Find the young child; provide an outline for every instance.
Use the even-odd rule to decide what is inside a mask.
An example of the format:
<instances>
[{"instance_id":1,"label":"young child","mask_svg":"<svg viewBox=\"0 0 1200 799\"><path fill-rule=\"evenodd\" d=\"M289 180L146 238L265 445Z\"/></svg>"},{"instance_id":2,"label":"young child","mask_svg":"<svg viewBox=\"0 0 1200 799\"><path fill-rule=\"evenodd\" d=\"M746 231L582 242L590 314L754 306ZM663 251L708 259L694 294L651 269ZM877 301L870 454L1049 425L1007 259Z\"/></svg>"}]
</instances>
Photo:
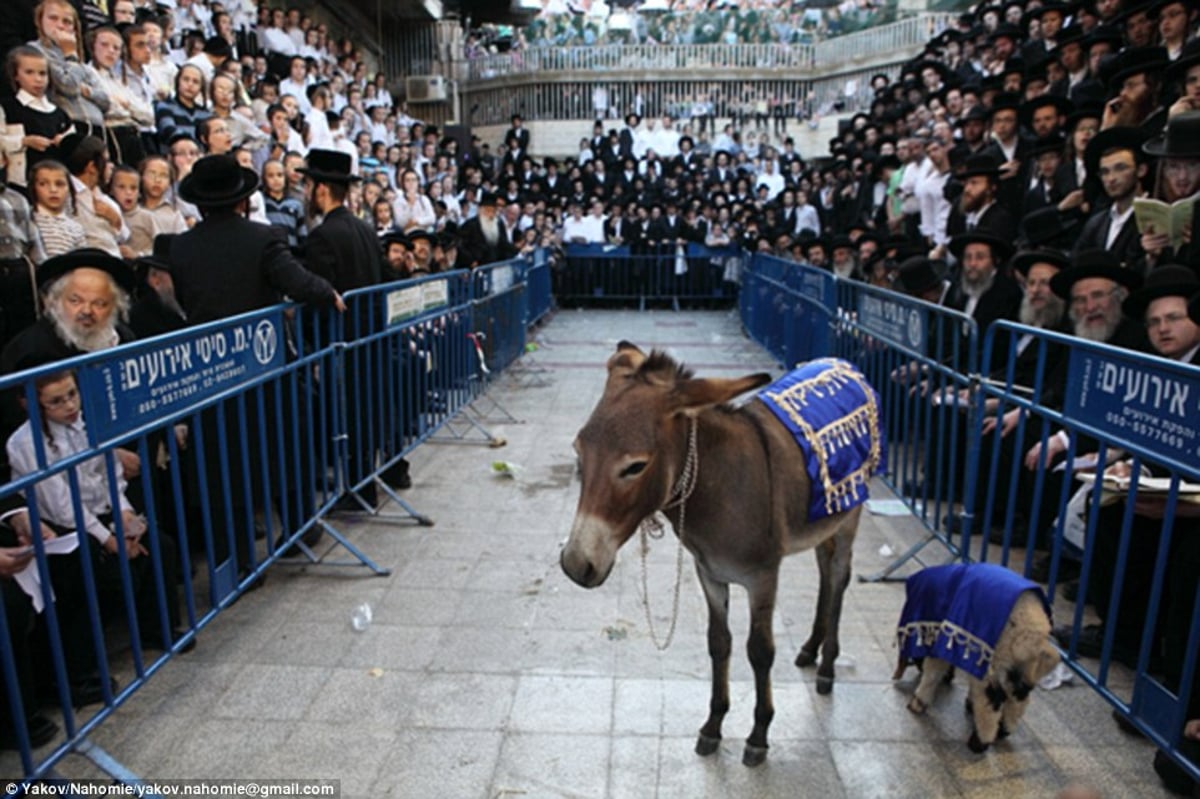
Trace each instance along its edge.
<instances>
[{"instance_id":1,"label":"young child","mask_svg":"<svg viewBox=\"0 0 1200 799\"><path fill-rule=\"evenodd\" d=\"M69 116L47 98L46 91L49 84L49 66L45 55L32 46L23 45L13 48L8 54L6 72L16 92L15 96L3 98L2 106L10 134L14 127L19 127L22 134L20 150L9 154L8 183L26 188L28 174L41 161L60 158L59 147L61 141L73 128Z\"/></svg>"},{"instance_id":2,"label":"young child","mask_svg":"<svg viewBox=\"0 0 1200 799\"><path fill-rule=\"evenodd\" d=\"M135 259L152 253L154 239L158 232L154 215L138 204L141 185L141 179L137 170L132 167L122 164L115 167L109 183L108 192L120 207L126 226L130 231L130 238L125 244Z\"/></svg>"},{"instance_id":3,"label":"young child","mask_svg":"<svg viewBox=\"0 0 1200 799\"><path fill-rule=\"evenodd\" d=\"M86 235L82 226L71 214L74 197L74 192L68 171L64 165L55 160L45 160L38 163L31 171L29 175L33 211L32 218L40 233L44 249L48 258L86 246Z\"/></svg>"},{"instance_id":4,"label":"young child","mask_svg":"<svg viewBox=\"0 0 1200 799\"><path fill-rule=\"evenodd\" d=\"M154 219L157 234L172 234L185 232L188 228L185 218L173 203L167 201L170 190L175 181L174 172L166 156L153 155L144 159L139 166L141 184L142 206Z\"/></svg>"},{"instance_id":5,"label":"young child","mask_svg":"<svg viewBox=\"0 0 1200 799\"><path fill-rule=\"evenodd\" d=\"M283 162L274 159L265 163L263 169L263 190L266 214L272 225L280 227L286 231L288 246L293 249L298 248L307 236L303 204L288 192L288 178Z\"/></svg>"},{"instance_id":6,"label":"young child","mask_svg":"<svg viewBox=\"0 0 1200 799\"><path fill-rule=\"evenodd\" d=\"M80 546L88 546L99 596L106 617L124 616L120 567L115 557L122 551L117 536L123 536L124 554L129 566L142 647L162 648L157 591L145 533L146 524L126 498L127 483L120 461L114 456L115 487L109 482L107 458L98 454L74 467L75 490L66 472L56 473L37 482L35 492L40 519L60 534L75 530L80 534ZM91 449L82 412L82 398L73 370L45 374L33 380L39 406L6 442L13 480L39 471L37 441L41 442L47 466ZM179 636L179 612L175 584L177 569L175 545L165 536L158 537L167 603L165 608L174 638ZM65 608L61 596L55 600L60 615L72 616L72 611L87 613L84 607ZM95 653L76 652L73 660L78 666ZM82 679L77 670L71 674L73 683ZM75 514L76 500L81 514Z\"/></svg>"}]
</instances>

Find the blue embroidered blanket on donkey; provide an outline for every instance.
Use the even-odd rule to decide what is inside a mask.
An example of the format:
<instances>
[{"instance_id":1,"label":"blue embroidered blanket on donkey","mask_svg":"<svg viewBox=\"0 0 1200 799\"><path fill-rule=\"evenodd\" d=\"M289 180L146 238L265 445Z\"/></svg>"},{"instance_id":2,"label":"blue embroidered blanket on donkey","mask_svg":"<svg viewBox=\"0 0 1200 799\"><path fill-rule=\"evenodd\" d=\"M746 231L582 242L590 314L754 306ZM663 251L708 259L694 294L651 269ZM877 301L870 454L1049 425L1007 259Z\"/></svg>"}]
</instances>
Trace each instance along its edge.
<instances>
[{"instance_id":1,"label":"blue embroidered blanket on donkey","mask_svg":"<svg viewBox=\"0 0 1200 799\"><path fill-rule=\"evenodd\" d=\"M867 481L882 467L885 452L880 423L878 396L862 374L846 361L829 358L808 362L763 389L756 395L792 433L805 455L811 486L809 522L853 508L868 498Z\"/></svg>"},{"instance_id":2,"label":"blue embroidered blanket on donkey","mask_svg":"<svg viewBox=\"0 0 1200 799\"><path fill-rule=\"evenodd\" d=\"M906 600L897 631L901 666L912 659L934 656L980 679L985 676L990 666L995 646L1021 593L1028 590L1035 590L1049 613L1050 609L1040 586L1003 567L989 564L951 564L926 568L906 580Z\"/></svg>"}]
</instances>

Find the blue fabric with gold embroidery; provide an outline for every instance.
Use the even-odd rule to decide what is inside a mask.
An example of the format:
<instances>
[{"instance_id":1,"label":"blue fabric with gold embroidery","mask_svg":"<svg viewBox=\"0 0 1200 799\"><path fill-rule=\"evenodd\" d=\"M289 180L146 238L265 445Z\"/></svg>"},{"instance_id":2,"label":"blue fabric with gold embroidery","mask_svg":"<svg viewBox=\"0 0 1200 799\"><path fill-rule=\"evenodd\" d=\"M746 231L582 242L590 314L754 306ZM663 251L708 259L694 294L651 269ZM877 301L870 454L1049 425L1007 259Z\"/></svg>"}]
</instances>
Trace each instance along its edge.
<instances>
[{"instance_id":1,"label":"blue fabric with gold embroidery","mask_svg":"<svg viewBox=\"0 0 1200 799\"><path fill-rule=\"evenodd\" d=\"M828 358L806 363L759 391L757 396L792 434L805 455L811 486L809 522L855 507L868 499L867 482L883 466L885 449L880 422L878 396L862 374L850 362Z\"/></svg>"},{"instance_id":2,"label":"blue fabric with gold embroidery","mask_svg":"<svg viewBox=\"0 0 1200 799\"><path fill-rule=\"evenodd\" d=\"M897 632L901 661L932 656L940 659L982 680L990 666L995 646L1020 594L1026 591L1035 591L1049 614L1050 610L1044 593L1039 585L1006 568L990 564L951 564L926 568L906 580L906 599Z\"/></svg>"}]
</instances>

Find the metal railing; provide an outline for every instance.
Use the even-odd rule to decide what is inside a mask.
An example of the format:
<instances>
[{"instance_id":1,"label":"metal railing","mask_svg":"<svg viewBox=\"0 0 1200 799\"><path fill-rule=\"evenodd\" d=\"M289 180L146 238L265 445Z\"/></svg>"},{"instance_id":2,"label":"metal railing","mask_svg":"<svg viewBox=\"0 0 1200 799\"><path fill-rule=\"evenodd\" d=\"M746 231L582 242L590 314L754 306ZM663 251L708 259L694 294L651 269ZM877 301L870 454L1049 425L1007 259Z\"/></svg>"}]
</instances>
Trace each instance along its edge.
<instances>
[{"instance_id":1,"label":"metal railing","mask_svg":"<svg viewBox=\"0 0 1200 799\"><path fill-rule=\"evenodd\" d=\"M520 75L540 75L557 72L581 72L709 70L831 69L843 64L919 48L954 21L954 15L942 13L914 16L881 26L812 44L744 44L660 45L656 44L529 48L524 50L482 57L469 62L468 77L473 82Z\"/></svg>"}]
</instances>

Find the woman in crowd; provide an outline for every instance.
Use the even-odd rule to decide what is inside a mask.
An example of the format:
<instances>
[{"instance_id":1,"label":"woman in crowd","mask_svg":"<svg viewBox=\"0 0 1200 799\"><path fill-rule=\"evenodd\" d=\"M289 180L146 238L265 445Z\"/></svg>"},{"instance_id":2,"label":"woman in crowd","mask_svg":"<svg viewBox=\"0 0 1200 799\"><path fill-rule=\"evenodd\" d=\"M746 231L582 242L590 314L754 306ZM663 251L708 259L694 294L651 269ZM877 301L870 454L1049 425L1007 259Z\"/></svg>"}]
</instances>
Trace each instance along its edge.
<instances>
[{"instance_id":1,"label":"woman in crowd","mask_svg":"<svg viewBox=\"0 0 1200 799\"><path fill-rule=\"evenodd\" d=\"M428 197L420 193L420 181L416 172L411 169L405 169L401 176L401 190L394 203L394 215L395 226L403 232L413 228L432 229L436 221L436 216L432 203Z\"/></svg>"}]
</instances>

